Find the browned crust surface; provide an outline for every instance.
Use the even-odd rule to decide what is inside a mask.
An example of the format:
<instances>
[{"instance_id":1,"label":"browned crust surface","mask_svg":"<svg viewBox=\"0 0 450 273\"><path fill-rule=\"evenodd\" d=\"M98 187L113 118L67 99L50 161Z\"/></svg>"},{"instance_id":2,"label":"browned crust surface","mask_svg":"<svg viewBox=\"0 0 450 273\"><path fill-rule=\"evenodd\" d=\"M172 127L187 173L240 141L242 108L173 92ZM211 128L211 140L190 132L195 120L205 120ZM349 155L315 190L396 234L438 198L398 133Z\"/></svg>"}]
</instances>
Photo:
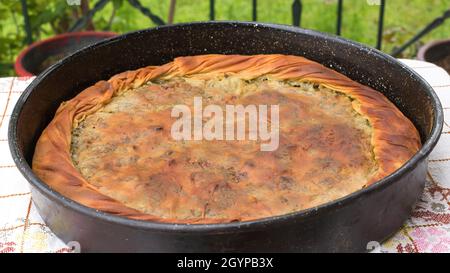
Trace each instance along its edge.
<instances>
[{"instance_id":1,"label":"browned crust surface","mask_svg":"<svg viewBox=\"0 0 450 273\"><path fill-rule=\"evenodd\" d=\"M420 138L414 126L391 102L380 93L319 64L301 57L281 55L257 55L253 56L231 55L204 55L176 58L173 62L160 66L151 66L119 74L106 81L101 81L83 91L72 99L61 104L52 120L41 136L37 143L33 160L33 169L37 175L51 187L65 196L86 206L110 213L135 219L164 222L207 223L228 222L234 220L249 220L272 215L270 211L258 217L254 215L237 217L235 214L228 217L212 218L204 217L185 219L169 217L163 218L159 216L145 213L126 206L121 202L102 193L91 183L84 178L74 165L71 156L72 129L78 126L79 122L105 105L116 95L131 89L138 88L150 80L161 79L167 80L177 77L186 77L202 75L209 77L216 75L238 75L241 79L250 80L263 76L279 80L316 83L350 97L355 101L354 110L368 119L373 130L371 139L374 157L378 165L377 172L367 180L367 186L395 171L414 155L420 148Z\"/></svg>"}]
</instances>

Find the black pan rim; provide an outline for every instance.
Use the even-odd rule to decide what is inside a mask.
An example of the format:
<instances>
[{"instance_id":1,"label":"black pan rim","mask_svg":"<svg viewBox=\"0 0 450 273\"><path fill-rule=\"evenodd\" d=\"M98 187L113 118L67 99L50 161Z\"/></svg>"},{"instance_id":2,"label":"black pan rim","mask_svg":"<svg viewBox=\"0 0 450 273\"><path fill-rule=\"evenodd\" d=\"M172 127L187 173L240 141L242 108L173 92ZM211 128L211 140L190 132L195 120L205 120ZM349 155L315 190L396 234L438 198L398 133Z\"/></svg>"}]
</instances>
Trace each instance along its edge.
<instances>
[{"instance_id":1,"label":"black pan rim","mask_svg":"<svg viewBox=\"0 0 450 273\"><path fill-rule=\"evenodd\" d=\"M236 230L257 229L270 225L283 223L287 221L292 221L324 212L331 209L341 207L372 192L380 191L417 166L417 164L425 160L439 140L443 126L443 111L441 102L431 86L416 72L392 57L380 51L357 42L333 35L316 31L285 25L266 23L238 21L210 21L206 22L194 22L169 25L135 31L111 38L86 47L70 55L58 62L36 77L19 98L13 110L10 120L8 131L8 142L13 159L19 170L28 182L42 194L66 207L86 216L100 220L133 228L163 232L213 232L217 233L236 232ZM326 40L332 39L361 49L375 54L382 59L401 67L427 87L428 95L431 99L434 115L433 125L428 139L424 142L422 147L415 155L396 171L371 185L338 199L308 209L280 215L248 221L213 224L188 224L164 223L130 219L125 217L118 216L96 210L78 203L65 197L51 188L34 174L30 166L21 152L16 141L17 133L17 122L23 106L33 89L48 75L78 55L93 47L102 47L131 35L138 35L145 32L161 29L194 26L198 25L222 25L240 27L259 27L270 28L276 31L281 31L315 35Z\"/></svg>"}]
</instances>

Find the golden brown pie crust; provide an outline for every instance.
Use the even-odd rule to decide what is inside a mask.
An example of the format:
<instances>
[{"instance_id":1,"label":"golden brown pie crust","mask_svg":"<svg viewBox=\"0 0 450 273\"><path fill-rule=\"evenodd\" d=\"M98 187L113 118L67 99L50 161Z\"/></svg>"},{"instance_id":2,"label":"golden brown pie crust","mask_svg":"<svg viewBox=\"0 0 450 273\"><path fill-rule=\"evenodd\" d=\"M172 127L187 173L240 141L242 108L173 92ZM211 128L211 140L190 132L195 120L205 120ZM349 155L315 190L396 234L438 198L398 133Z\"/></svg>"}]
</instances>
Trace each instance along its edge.
<instances>
[{"instance_id":1,"label":"golden brown pie crust","mask_svg":"<svg viewBox=\"0 0 450 273\"><path fill-rule=\"evenodd\" d=\"M386 98L380 93L319 64L302 57L282 55L257 55L253 56L231 55L204 55L176 58L173 62L160 66L151 66L133 71L129 71L113 76L109 81L99 81L59 107L54 118L43 132L37 143L33 160L33 170L49 186L63 195L84 205L102 211L134 219L164 222L191 223L214 223L250 220L289 212L285 204L289 198L296 202L297 211L342 197L341 195L328 195L326 199L317 201L303 196L293 196L286 186L292 183L290 176L283 176L283 172L275 174L276 182L270 181L266 183L274 183L276 191L280 198L288 197L278 203L271 199L266 202L242 193L246 184L229 185L225 182L225 188L232 188L230 192L239 194L227 199L209 199L210 203L234 200L231 204L226 203L224 208L217 209L221 214L216 216L203 213L189 217L180 217L175 212L163 216L150 213L126 205L121 201L103 193L98 187L87 181L74 164L71 151L72 135L74 129L89 116L108 104L116 96L132 89L140 88L148 82L156 80L168 80L185 77L215 77L222 75L234 76L244 80L253 80L263 76L280 81L310 82L341 93L351 98L354 111L368 119L372 129L371 144L373 148L373 156L377 166L376 171L366 180L366 186L390 174L401 166L417 152L421 146L419 134L411 122ZM325 147L336 153L335 160L357 161L357 157L348 157L348 151L342 151L342 143L337 142ZM191 205L188 199L184 200L179 195L173 195L168 191L165 201L178 206ZM190 194L202 196L208 188L193 188L188 182L174 182L191 189ZM332 186L338 185L336 181L329 181L330 176L324 176L319 172L314 175ZM314 145L318 139L308 138L298 141L306 145ZM316 192L324 189L306 181L306 191L310 190L313 185ZM352 136L342 130L337 130L341 139ZM261 158L262 163L270 165L270 155ZM177 176L190 175L181 168ZM223 181L212 186L216 188L224 185ZM251 177L253 171L247 171Z\"/></svg>"}]
</instances>

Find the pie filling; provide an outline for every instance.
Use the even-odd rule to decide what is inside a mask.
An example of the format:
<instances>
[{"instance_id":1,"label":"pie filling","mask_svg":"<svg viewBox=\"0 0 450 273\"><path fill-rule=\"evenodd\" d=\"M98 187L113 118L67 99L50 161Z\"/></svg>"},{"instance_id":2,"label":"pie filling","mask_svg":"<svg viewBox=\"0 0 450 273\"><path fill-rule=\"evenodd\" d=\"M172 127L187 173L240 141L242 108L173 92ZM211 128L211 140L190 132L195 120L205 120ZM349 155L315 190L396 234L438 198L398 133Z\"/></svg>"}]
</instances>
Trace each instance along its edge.
<instances>
[{"instance_id":1,"label":"pie filling","mask_svg":"<svg viewBox=\"0 0 450 273\"><path fill-rule=\"evenodd\" d=\"M118 94L98 110L87 116L72 130L71 155L74 166L97 191L116 200L133 209L165 219L176 219L188 222L198 218L239 220L254 219L283 214L308 208L345 196L364 187L377 172L379 165L374 156L373 137L373 128L368 119L356 111L359 102L346 94L309 82L284 81L262 77L249 81L233 76L216 76L208 78L194 75L190 77L176 77L166 80L152 80L141 86ZM279 147L273 151L260 151L261 140L198 140L184 141L174 140L171 135L171 128L176 119L170 116L174 105L186 105L193 109L193 97L201 97L204 105L264 105L279 105Z\"/></svg>"}]
</instances>

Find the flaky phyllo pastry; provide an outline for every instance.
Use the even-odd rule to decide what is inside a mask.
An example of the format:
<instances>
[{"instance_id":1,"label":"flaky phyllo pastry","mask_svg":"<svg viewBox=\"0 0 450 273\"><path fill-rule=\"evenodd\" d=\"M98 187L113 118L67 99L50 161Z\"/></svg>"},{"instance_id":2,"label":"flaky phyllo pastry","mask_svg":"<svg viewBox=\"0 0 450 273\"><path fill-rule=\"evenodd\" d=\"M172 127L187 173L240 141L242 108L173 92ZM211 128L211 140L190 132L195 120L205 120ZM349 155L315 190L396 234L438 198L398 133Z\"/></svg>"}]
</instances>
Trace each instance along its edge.
<instances>
[{"instance_id":1,"label":"flaky phyllo pastry","mask_svg":"<svg viewBox=\"0 0 450 273\"><path fill-rule=\"evenodd\" d=\"M106 81L99 81L59 107L53 119L38 140L33 160L33 169L41 179L57 192L84 205L101 211L134 219L179 223L216 223L251 220L299 211L341 198L373 183L397 170L418 151L421 145L418 133L412 123L382 94L319 64L302 57L281 55L204 55L177 58L172 62L159 66L151 66L119 74ZM261 140L232 140L185 141L176 140L171 137L171 127L175 120L170 114L173 107L180 104L192 107L194 97L200 97L204 105L279 105L279 144L274 151L260 151Z\"/></svg>"}]
</instances>

